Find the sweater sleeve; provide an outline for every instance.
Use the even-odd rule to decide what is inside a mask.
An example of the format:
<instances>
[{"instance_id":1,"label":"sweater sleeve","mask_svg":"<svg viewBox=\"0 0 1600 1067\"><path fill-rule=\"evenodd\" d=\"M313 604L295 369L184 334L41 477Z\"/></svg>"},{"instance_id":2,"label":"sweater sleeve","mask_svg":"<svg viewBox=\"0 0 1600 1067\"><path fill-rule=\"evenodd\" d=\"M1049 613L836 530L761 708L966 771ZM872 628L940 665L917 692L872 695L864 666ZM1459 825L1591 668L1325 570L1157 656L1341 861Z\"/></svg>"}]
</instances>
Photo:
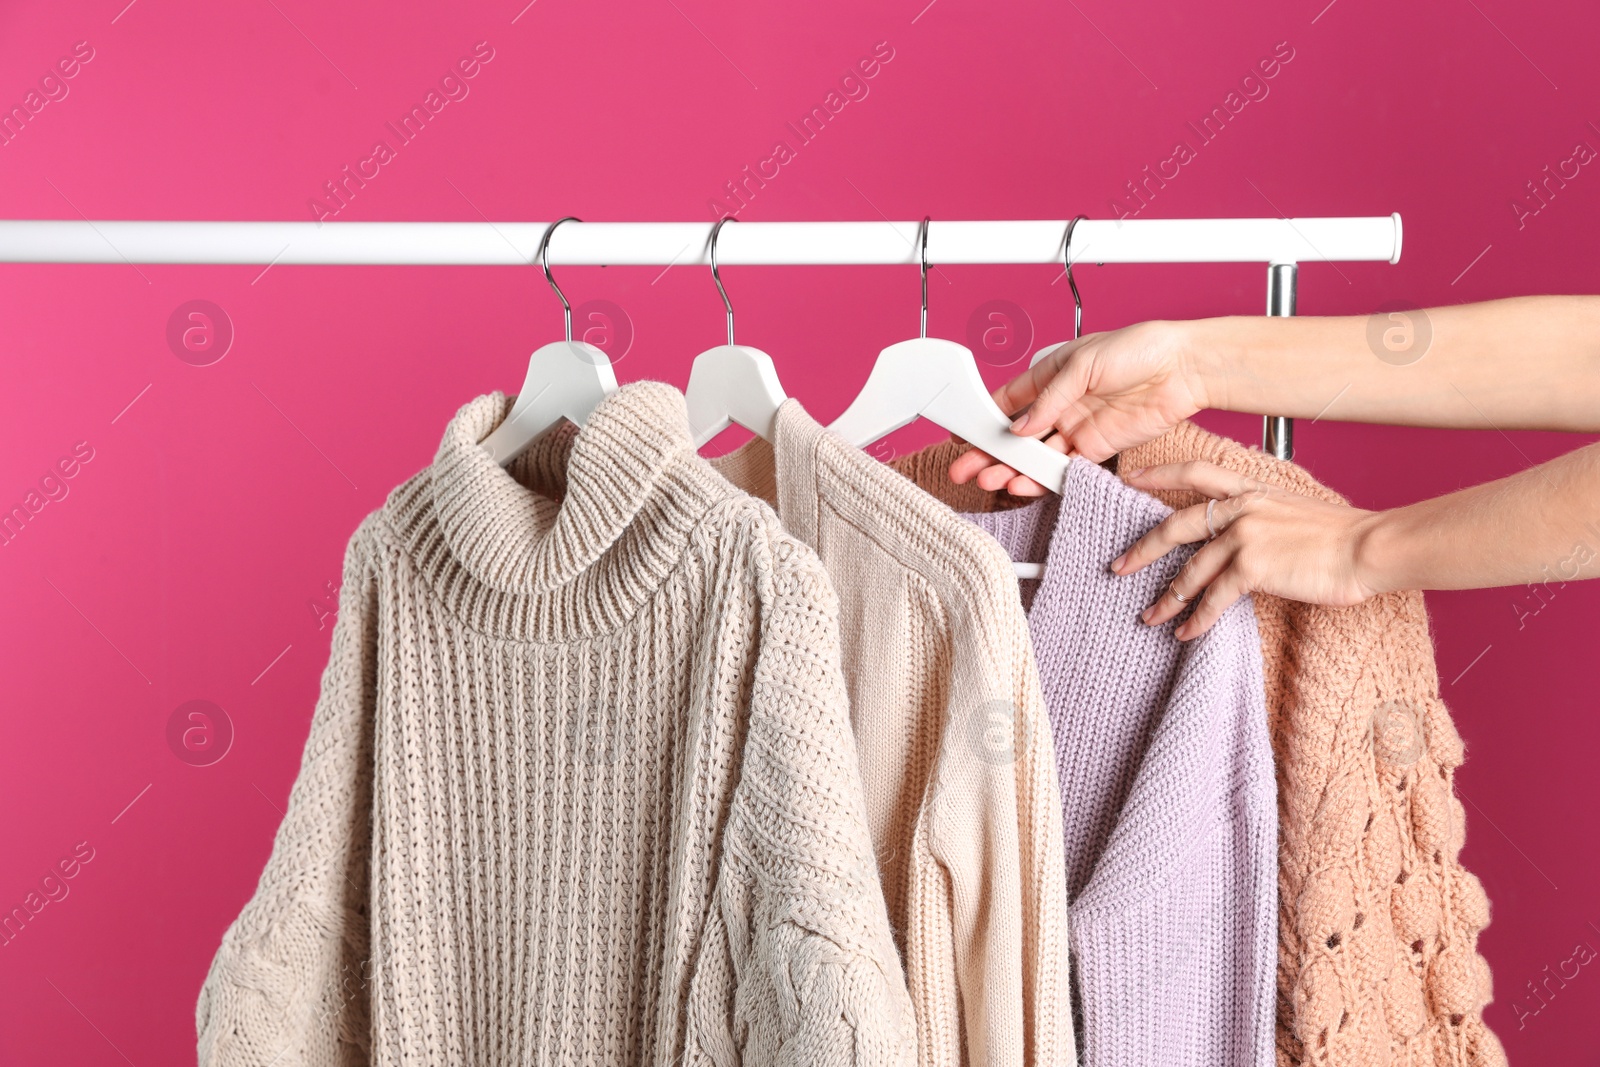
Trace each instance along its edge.
<instances>
[{"instance_id":1,"label":"sweater sleeve","mask_svg":"<svg viewBox=\"0 0 1600 1067\"><path fill-rule=\"evenodd\" d=\"M1032 1040L1032 1062L1039 1064L1071 1064L1079 1061L1072 1014L1068 930L1068 900L1064 876L1063 815L1055 768L1053 735L1030 645L1021 640L1016 675L1019 691L1017 707L1031 709L1015 722L1019 832L1024 941L1024 1015Z\"/></svg>"},{"instance_id":2,"label":"sweater sleeve","mask_svg":"<svg viewBox=\"0 0 1600 1067\"><path fill-rule=\"evenodd\" d=\"M842 672L836 595L814 552L784 534L773 534L756 565L762 619L748 711L742 766L722 842L722 861L713 905L691 983L686 1063L910 1065L916 1057L911 1005L892 935L866 819L866 807ZM731 1013L717 990L733 988Z\"/></svg>"},{"instance_id":3,"label":"sweater sleeve","mask_svg":"<svg viewBox=\"0 0 1600 1067\"><path fill-rule=\"evenodd\" d=\"M376 642L371 517L355 532L347 549L331 647L298 776L255 893L226 932L201 989L196 1011L199 1064L203 1067L334 1065L364 1063L369 1042L365 989L369 977L367 899L371 793L371 734Z\"/></svg>"},{"instance_id":4,"label":"sweater sleeve","mask_svg":"<svg viewBox=\"0 0 1600 1067\"><path fill-rule=\"evenodd\" d=\"M952 964L960 994L966 1062L983 1067L1023 1067L1076 1062L1069 973L1061 804L1053 759L1053 741L1022 610L989 610L1001 603L998 581L1010 567L996 543L990 560L974 571L995 578L992 598L962 605L954 620L958 655L951 681L945 737L928 807L929 849L948 884ZM939 973L938 960L913 960L914 980L926 1000Z\"/></svg>"}]
</instances>

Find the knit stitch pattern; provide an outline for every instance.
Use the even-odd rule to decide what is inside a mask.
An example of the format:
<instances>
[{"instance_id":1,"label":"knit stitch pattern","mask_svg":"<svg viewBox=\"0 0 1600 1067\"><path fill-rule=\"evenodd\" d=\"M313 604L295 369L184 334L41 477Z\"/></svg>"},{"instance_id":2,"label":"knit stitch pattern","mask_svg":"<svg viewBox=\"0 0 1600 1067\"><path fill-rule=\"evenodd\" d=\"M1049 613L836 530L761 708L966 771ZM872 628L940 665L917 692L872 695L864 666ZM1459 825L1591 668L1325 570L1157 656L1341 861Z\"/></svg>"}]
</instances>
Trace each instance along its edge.
<instances>
[{"instance_id":1,"label":"knit stitch pattern","mask_svg":"<svg viewBox=\"0 0 1600 1067\"><path fill-rule=\"evenodd\" d=\"M943 504L823 427L791 398L776 413L772 444L757 439L717 463L736 485L775 501L786 528L817 550L839 594L845 672L866 790L869 823L917 1017L919 1062L926 1067L1063 1067L1074 1062L1061 808L1053 762L1053 743L1014 572L999 544Z\"/></svg>"},{"instance_id":2,"label":"knit stitch pattern","mask_svg":"<svg viewBox=\"0 0 1600 1067\"><path fill-rule=\"evenodd\" d=\"M1275 756L1279 812L1279 899L1276 1049L1279 1066L1376 1067L1503 1067L1505 1051L1481 1018L1492 991L1488 965L1475 948L1477 935L1489 922L1489 904L1480 882L1458 862L1465 831L1464 809L1453 788L1453 774L1464 758L1464 746L1442 701L1423 595L1415 591L1384 594L1352 607L1329 608L1259 594L1253 597L1260 635L1269 730ZM1164 436L1120 454L1119 471L1198 459L1316 499L1345 503L1301 468L1184 422ZM962 446L947 441L923 451L909 469L933 493ZM1164 491L1156 495L1174 509L1200 502L1196 494Z\"/></svg>"},{"instance_id":3,"label":"knit stitch pattern","mask_svg":"<svg viewBox=\"0 0 1600 1067\"><path fill-rule=\"evenodd\" d=\"M908 1064L915 1056L913 1018L877 875L839 656L837 600L815 553L784 532L769 506L734 489L694 453L680 394L657 382L628 384L597 407L582 433L554 430L503 470L478 445L511 408L499 392L472 400L452 420L433 464L395 490L350 540L333 646L298 779L257 891L223 939L196 1007L201 1065L382 1064Z\"/></svg>"},{"instance_id":4,"label":"knit stitch pattern","mask_svg":"<svg viewBox=\"0 0 1600 1067\"><path fill-rule=\"evenodd\" d=\"M1013 559L1044 562L1043 579L1023 582L1028 618L1051 722L1062 802L1071 945L1082 1021L1077 1036L1086 1067L1261 1065L1272 1062L1277 915L1276 794L1264 704L1261 655L1250 597L1234 603L1203 638L1181 644L1172 637L1175 622L1146 627L1138 616L1194 552L1187 545L1159 564L1128 576L1113 575L1107 564L1171 511L1092 463L1074 459L1061 494L1014 509L965 516L996 538Z\"/></svg>"}]
</instances>

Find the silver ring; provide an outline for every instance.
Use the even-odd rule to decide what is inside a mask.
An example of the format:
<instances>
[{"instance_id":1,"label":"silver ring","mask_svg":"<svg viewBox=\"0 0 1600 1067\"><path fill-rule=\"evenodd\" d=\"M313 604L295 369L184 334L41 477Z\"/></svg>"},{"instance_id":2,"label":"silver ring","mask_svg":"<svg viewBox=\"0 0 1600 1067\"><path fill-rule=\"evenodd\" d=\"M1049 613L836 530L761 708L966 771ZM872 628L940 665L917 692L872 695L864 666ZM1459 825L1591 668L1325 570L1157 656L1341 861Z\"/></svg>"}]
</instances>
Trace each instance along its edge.
<instances>
[{"instance_id":1,"label":"silver ring","mask_svg":"<svg viewBox=\"0 0 1600 1067\"><path fill-rule=\"evenodd\" d=\"M1205 514L1205 519L1209 537L1214 540L1217 536L1217 532L1214 526L1213 516L1216 499L1210 499L1207 503Z\"/></svg>"},{"instance_id":2,"label":"silver ring","mask_svg":"<svg viewBox=\"0 0 1600 1067\"><path fill-rule=\"evenodd\" d=\"M1187 603L1194 599L1194 596L1186 596L1181 593L1174 587L1169 586L1169 590L1175 599L1180 603Z\"/></svg>"}]
</instances>

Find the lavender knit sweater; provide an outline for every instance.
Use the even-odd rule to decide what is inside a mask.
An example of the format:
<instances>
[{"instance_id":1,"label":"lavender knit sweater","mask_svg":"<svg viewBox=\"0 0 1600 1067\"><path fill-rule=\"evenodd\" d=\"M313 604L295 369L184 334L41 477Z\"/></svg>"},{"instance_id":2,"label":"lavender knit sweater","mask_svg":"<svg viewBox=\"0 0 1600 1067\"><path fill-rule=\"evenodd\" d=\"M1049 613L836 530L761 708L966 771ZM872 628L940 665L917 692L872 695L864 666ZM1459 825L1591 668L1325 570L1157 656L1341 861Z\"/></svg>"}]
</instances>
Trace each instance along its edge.
<instances>
[{"instance_id":1,"label":"lavender knit sweater","mask_svg":"<svg viewBox=\"0 0 1600 1067\"><path fill-rule=\"evenodd\" d=\"M1229 609L1206 636L1184 645L1172 638L1173 622L1151 629L1137 619L1192 551L1188 549L1127 578L1111 573L1108 563L1171 511L1090 462L1073 460L1063 495L1021 509L965 516L995 536L1016 561L1046 561L1043 579L1024 583L1023 593L1054 738L1064 814L1070 939L1081 1018L1077 1041L1087 1067L1272 1064L1277 922L1276 797L1255 616L1248 599Z\"/></svg>"}]
</instances>

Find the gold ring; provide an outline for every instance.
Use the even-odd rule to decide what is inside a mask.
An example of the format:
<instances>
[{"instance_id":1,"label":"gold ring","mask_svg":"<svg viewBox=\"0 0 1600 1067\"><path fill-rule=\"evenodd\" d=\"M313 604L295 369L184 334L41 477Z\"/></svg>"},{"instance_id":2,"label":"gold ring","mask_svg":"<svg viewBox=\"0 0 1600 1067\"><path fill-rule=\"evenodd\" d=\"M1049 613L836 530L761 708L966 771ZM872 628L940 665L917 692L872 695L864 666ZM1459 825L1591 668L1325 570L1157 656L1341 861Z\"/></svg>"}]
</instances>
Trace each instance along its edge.
<instances>
[{"instance_id":1,"label":"gold ring","mask_svg":"<svg viewBox=\"0 0 1600 1067\"><path fill-rule=\"evenodd\" d=\"M1174 588L1169 586L1169 590L1177 601L1181 603L1186 603L1195 598L1192 596L1185 596Z\"/></svg>"}]
</instances>

